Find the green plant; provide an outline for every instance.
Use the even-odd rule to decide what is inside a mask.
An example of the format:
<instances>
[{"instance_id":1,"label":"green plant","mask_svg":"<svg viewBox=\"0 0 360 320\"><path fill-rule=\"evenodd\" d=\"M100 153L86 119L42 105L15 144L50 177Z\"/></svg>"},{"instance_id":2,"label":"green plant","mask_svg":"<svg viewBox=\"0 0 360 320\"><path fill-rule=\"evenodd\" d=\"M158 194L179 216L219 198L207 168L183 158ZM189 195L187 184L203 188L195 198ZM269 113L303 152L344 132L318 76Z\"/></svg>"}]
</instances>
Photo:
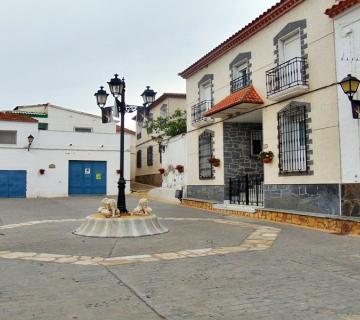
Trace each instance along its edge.
<instances>
[{"instance_id":1,"label":"green plant","mask_svg":"<svg viewBox=\"0 0 360 320\"><path fill-rule=\"evenodd\" d=\"M271 151L261 151L258 156L260 160L268 159L271 160L274 158L274 153Z\"/></svg>"},{"instance_id":2,"label":"green plant","mask_svg":"<svg viewBox=\"0 0 360 320\"><path fill-rule=\"evenodd\" d=\"M165 136L172 137L186 132L187 128L186 127L186 111L184 111L177 109L171 116L167 117L159 117L155 119L150 122L147 128L147 134L158 133L156 134L164 133Z\"/></svg>"}]
</instances>

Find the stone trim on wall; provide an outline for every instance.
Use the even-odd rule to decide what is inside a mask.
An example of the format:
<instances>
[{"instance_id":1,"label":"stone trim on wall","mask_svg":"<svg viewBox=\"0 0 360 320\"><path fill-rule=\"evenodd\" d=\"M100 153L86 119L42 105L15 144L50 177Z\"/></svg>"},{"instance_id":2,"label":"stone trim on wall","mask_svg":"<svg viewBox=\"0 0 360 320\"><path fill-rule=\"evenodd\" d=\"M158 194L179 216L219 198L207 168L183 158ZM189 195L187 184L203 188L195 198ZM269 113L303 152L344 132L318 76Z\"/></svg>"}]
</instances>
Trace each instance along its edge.
<instances>
[{"instance_id":1,"label":"stone trim on wall","mask_svg":"<svg viewBox=\"0 0 360 320\"><path fill-rule=\"evenodd\" d=\"M186 197L189 198L199 199L206 200L221 202L221 204L224 200L224 185L187 185L186 188Z\"/></svg>"},{"instance_id":2,"label":"stone trim on wall","mask_svg":"<svg viewBox=\"0 0 360 320\"><path fill-rule=\"evenodd\" d=\"M346 183L341 185L341 212L343 216L356 217L360 217L360 183Z\"/></svg>"},{"instance_id":3,"label":"stone trim on wall","mask_svg":"<svg viewBox=\"0 0 360 320\"><path fill-rule=\"evenodd\" d=\"M291 210L317 213L333 215L340 215L340 188L339 184L264 184L264 207L270 209Z\"/></svg>"}]
</instances>

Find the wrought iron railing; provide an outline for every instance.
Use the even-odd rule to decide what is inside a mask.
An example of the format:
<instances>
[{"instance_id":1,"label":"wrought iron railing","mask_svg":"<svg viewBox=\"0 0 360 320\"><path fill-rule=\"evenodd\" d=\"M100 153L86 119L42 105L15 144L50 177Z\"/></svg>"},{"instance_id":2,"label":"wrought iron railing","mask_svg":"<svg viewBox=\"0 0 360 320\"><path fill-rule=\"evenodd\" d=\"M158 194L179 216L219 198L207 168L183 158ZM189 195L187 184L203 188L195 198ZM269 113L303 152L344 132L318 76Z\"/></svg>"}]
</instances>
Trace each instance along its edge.
<instances>
[{"instance_id":1,"label":"wrought iron railing","mask_svg":"<svg viewBox=\"0 0 360 320\"><path fill-rule=\"evenodd\" d=\"M230 83L231 87L231 91L232 93L237 91L249 85L250 81L249 75L247 74L244 75L232 80Z\"/></svg>"},{"instance_id":2,"label":"wrought iron railing","mask_svg":"<svg viewBox=\"0 0 360 320\"><path fill-rule=\"evenodd\" d=\"M191 112L192 124L195 124L200 121L204 118L203 114L211 108L213 104L213 101L211 100L204 100L200 102L193 106L192 105Z\"/></svg>"},{"instance_id":3,"label":"wrought iron railing","mask_svg":"<svg viewBox=\"0 0 360 320\"><path fill-rule=\"evenodd\" d=\"M256 206L263 206L263 175L260 174L256 175L247 175L249 174L236 178L230 178L229 185L229 189L230 203L233 204L251 205Z\"/></svg>"},{"instance_id":4,"label":"wrought iron railing","mask_svg":"<svg viewBox=\"0 0 360 320\"><path fill-rule=\"evenodd\" d=\"M302 85L308 86L308 83L306 77L306 58L296 57L290 60L289 60L266 72L267 96L270 96L277 93L295 86Z\"/></svg>"}]
</instances>

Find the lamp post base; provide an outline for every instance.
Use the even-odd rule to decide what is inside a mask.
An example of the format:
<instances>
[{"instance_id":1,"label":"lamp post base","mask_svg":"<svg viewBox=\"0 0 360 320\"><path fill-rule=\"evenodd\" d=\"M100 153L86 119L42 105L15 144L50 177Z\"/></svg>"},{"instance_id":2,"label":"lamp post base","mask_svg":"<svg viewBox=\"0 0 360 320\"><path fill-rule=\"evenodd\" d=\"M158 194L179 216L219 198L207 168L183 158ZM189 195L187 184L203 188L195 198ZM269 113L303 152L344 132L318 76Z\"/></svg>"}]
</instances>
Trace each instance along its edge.
<instances>
[{"instance_id":1,"label":"lamp post base","mask_svg":"<svg viewBox=\"0 0 360 320\"><path fill-rule=\"evenodd\" d=\"M126 182L124 178L122 177L120 177L118 183L118 193L117 208L119 209L120 213L128 213L128 211L126 207L125 190L126 186Z\"/></svg>"}]
</instances>

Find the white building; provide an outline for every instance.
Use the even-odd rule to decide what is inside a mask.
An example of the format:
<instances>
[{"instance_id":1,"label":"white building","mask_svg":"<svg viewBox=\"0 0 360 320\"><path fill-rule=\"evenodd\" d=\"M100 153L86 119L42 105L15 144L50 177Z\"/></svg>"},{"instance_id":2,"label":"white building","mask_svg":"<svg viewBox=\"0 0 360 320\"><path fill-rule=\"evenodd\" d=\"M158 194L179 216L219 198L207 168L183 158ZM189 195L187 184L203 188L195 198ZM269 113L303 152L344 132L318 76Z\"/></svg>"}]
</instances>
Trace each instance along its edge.
<instances>
[{"instance_id":1,"label":"white building","mask_svg":"<svg viewBox=\"0 0 360 320\"><path fill-rule=\"evenodd\" d=\"M112 195L117 194L117 183L119 176L120 158L119 147L120 141L119 136L116 132L116 123L102 124L101 117L48 104L15 107L13 112L0 112L0 198L15 197L61 197L71 195ZM127 181L126 192L130 193L130 150L132 131L125 130L125 153L124 176ZM31 134L34 138L32 143L29 147L28 138Z\"/></svg>"},{"instance_id":2,"label":"white building","mask_svg":"<svg viewBox=\"0 0 360 320\"><path fill-rule=\"evenodd\" d=\"M349 216L360 216L360 119L353 119L351 105L349 99L338 85L339 126L341 153L341 180L342 184L341 195L341 200L342 214ZM333 21L334 25L336 68L337 82L339 82L349 74L360 79L360 5L359 1L351 0L340 0L325 12ZM353 98L360 101L359 89L357 93Z\"/></svg>"}]
</instances>

